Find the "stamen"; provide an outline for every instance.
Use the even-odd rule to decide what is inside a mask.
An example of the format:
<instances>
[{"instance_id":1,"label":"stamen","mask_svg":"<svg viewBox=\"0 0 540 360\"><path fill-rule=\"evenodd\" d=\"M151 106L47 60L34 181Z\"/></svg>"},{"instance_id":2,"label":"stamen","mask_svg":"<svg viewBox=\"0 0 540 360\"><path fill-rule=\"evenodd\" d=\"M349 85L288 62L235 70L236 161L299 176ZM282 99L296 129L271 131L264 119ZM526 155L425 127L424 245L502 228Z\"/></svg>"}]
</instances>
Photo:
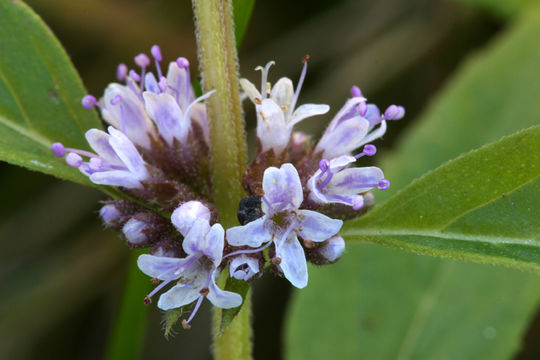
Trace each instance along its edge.
<instances>
[{"instance_id":1,"label":"stamen","mask_svg":"<svg viewBox=\"0 0 540 360\"><path fill-rule=\"evenodd\" d=\"M103 161L102 159L97 157L92 157L94 158L90 158L89 162L89 166L92 171L97 171L95 172L102 170L103 165Z\"/></svg>"},{"instance_id":2,"label":"stamen","mask_svg":"<svg viewBox=\"0 0 540 360\"><path fill-rule=\"evenodd\" d=\"M368 107L366 102L364 101L359 104L358 105L358 111L360 116L364 117L367 113Z\"/></svg>"},{"instance_id":3,"label":"stamen","mask_svg":"<svg viewBox=\"0 0 540 360\"><path fill-rule=\"evenodd\" d=\"M152 284L157 285L159 285L161 281L162 280L160 280L156 278L152 278L151 280Z\"/></svg>"},{"instance_id":4,"label":"stamen","mask_svg":"<svg viewBox=\"0 0 540 360\"><path fill-rule=\"evenodd\" d=\"M209 294L209 289L205 287L206 288L201 289L200 292L201 295L206 296Z\"/></svg>"},{"instance_id":5,"label":"stamen","mask_svg":"<svg viewBox=\"0 0 540 360\"><path fill-rule=\"evenodd\" d=\"M385 110L384 114L384 118L388 120L398 120L404 117L405 113L405 110L403 106L391 105Z\"/></svg>"},{"instance_id":6,"label":"stamen","mask_svg":"<svg viewBox=\"0 0 540 360\"><path fill-rule=\"evenodd\" d=\"M188 324L186 319L183 319L182 322L182 327L187 330L191 329L191 325Z\"/></svg>"},{"instance_id":7,"label":"stamen","mask_svg":"<svg viewBox=\"0 0 540 360\"><path fill-rule=\"evenodd\" d=\"M304 238L303 241L304 244L306 248L310 249L314 248L316 244L315 243L315 242L308 238Z\"/></svg>"},{"instance_id":8,"label":"stamen","mask_svg":"<svg viewBox=\"0 0 540 360\"><path fill-rule=\"evenodd\" d=\"M279 257L275 257L271 259L272 264L276 265L276 266L280 264L282 261L283 260Z\"/></svg>"},{"instance_id":9,"label":"stamen","mask_svg":"<svg viewBox=\"0 0 540 360\"><path fill-rule=\"evenodd\" d=\"M363 97L363 95L359 87L355 85L354 87L353 85L350 91L351 97Z\"/></svg>"},{"instance_id":10,"label":"stamen","mask_svg":"<svg viewBox=\"0 0 540 360\"><path fill-rule=\"evenodd\" d=\"M66 153L66 150L62 143L58 142L57 143L53 143L51 146L51 149L53 153L56 157L64 157Z\"/></svg>"},{"instance_id":11,"label":"stamen","mask_svg":"<svg viewBox=\"0 0 540 360\"><path fill-rule=\"evenodd\" d=\"M146 296L143 301L144 301L144 304L147 305L151 304L152 302L152 301L150 297Z\"/></svg>"},{"instance_id":12,"label":"stamen","mask_svg":"<svg viewBox=\"0 0 540 360\"><path fill-rule=\"evenodd\" d=\"M186 110L184 114L184 119L189 120L190 118L190 112L192 108L195 104L208 98L214 93L216 92L216 90L212 90L208 92L197 98L191 103L189 105Z\"/></svg>"},{"instance_id":13,"label":"stamen","mask_svg":"<svg viewBox=\"0 0 540 360\"><path fill-rule=\"evenodd\" d=\"M82 164L83 160L81 156L73 152L70 152L66 157L65 162L70 166L76 168L80 167Z\"/></svg>"},{"instance_id":14,"label":"stamen","mask_svg":"<svg viewBox=\"0 0 540 360\"><path fill-rule=\"evenodd\" d=\"M158 75L158 79L162 77L162 73L161 68L159 63L163 60L163 59L160 47L157 45L153 45L151 49L151 53L154 58L155 62L156 70Z\"/></svg>"},{"instance_id":15,"label":"stamen","mask_svg":"<svg viewBox=\"0 0 540 360\"><path fill-rule=\"evenodd\" d=\"M117 105L122 99L121 95L117 94L119 95L117 95L110 100L111 105Z\"/></svg>"},{"instance_id":16,"label":"stamen","mask_svg":"<svg viewBox=\"0 0 540 360\"><path fill-rule=\"evenodd\" d=\"M94 108L97 104L98 103L96 98L92 95L85 95L82 99L82 104L84 108L90 109Z\"/></svg>"},{"instance_id":17,"label":"stamen","mask_svg":"<svg viewBox=\"0 0 540 360\"><path fill-rule=\"evenodd\" d=\"M158 86L159 90L163 93L167 90L168 86L167 78L161 76L160 81L159 79Z\"/></svg>"},{"instance_id":18,"label":"stamen","mask_svg":"<svg viewBox=\"0 0 540 360\"><path fill-rule=\"evenodd\" d=\"M179 57L176 61L177 65L181 68L188 68L189 66L189 62L186 58L182 57Z\"/></svg>"},{"instance_id":19,"label":"stamen","mask_svg":"<svg viewBox=\"0 0 540 360\"><path fill-rule=\"evenodd\" d=\"M177 97L176 99L180 106L184 107L189 103L191 91L190 75L189 66L190 65L188 60L187 59L183 57L179 57L176 61L177 64L179 68L181 68L185 69L186 73L185 84L185 100L183 104L180 104L181 82L181 77L178 78L177 91Z\"/></svg>"},{"instance_id":20,"label":"stamen","mask_svg":"<svg viewBox=\"0 0 540 360\"><path fill-rule=\"evenodd\" d=\"M358 159L363 156L371 156L375 155L377 150L375 146L371 144L366 144L368 145L365 145L362 152L354 156L357 160Z\"/></svg>"},{"instance_id":21,"label":"stamen","mask_svg":"<svg viewBox=\"0 0 540 360\"><path fill-rule=\"evenodd\" d=\"M133 81L137 82L137 83L141 81L141 78L139 74L132 69L132 70L129 71L129 76Z\"/></svg>"},{"instance_id":22,"label":"stamen","mask_svg":"<svg viewBox=\"0 0 540 360\"><path fill-rule=\"evenodd\" d=\"M122 63L118 65L117 70L116 76L118 81L122 81L126 80L127 75L128 71L128 67L123 63Z\"/></svg>"},{"instance_id":23,"label":"stamen","mask_svg":"<svg viewBox=\"0 0 540 360\"><path fill-rule=\"evenodd\" d=\"M389 180L385 179L381 179L378 184L378 188L381 190L386 190L390 187L390 183Z\"/></svg>"},{"instance_id":24,"label":"stamen","mask_svg":"<svg viewBox=\"0 0 540 360\"><path fill-rule=\"evenodd\" d=\"M141 67L141 89L144 89L144 85L146 69L150 64L151 63L149 58L146 54L142 53L134 57L134 61L137 66Z\"/></svg>"},{"instance_id":25,"label":"stamen","mask_svg":"<svg viewBox=\"0 0 540 360\"><path fill-rule=\"evenodd\" d=\"M289 110L289 116L294 111L296 103L298 99L299 95L301 89L306 75L307 69L307 64L310 57L309 55L305 55L303 59L302 60L303 66L299 81L298 82L293 99L292 100Z\"/></svg>"},{"instance_id":26,"label":"stamen","mask_svg":"<svg viewBox=\"0 0 540 360\"><path fill-rule=\"evenodd\" d=\"M189 326L187 329L191 328L190 327L189 325L190 321L194 318L195 315L198 311L200 307L205 296L203 295L201 295L198 300L191 314L185 324ZM184 322L183 325L184 327Z\"/></svg>"},{"instance_id":27,"label":"stamen","mask_svg":"<svg viewBox=\"0 0 540 360\"><path fill-rule=\"evenodd\" d=\"M122 99L121 95L117 94L119 95L114 96L112 100L110 101L111 105L116 105L120 104L121 116L121 123L122 131L125 135L126 131L126 123L124 107L120 102L122 101Z\"/></svg>"},{"instance_id":28,"label":"stamen","mask_svg":"<svg viewBox=\"0 0 540 360\"><path fill-rule=\"evenodd\" d=\"M325 159L322 159L319 163L319 167L323 174L330 169L330 164L329 160Z\"/></svg>"},{"instance_id":29,"label":"stamen","mask_svg":"<svg viewBox=\"0 0 540 360\"><path fill-rule=\"evenodd\" d=\"M255 69L256 71L260 70L261 72L261 94L263 99L266 99L268 94L268 88L267 79L269 70L272 65L276 65L274 61L271 61L266 64L264 68L258 65Z\"/></svg>"},{"instance_id":30,"label":"stamen","mask_svg":"<svg viewBox=\"0 0 540 360\"><path fill-rule=\"evenodd\" d=\"M359 195L352 199L352 206L354 210L358 210L364 207L364 201L363 196Z\"/></svg>"},{"instance_id":31,"label":"stamen","mask_svg":"<svg viewBox=\"0 0 540 360\"><path fill-rule=\"evenodd\" d=\"M322 189L324 189L329 183L333 177L334 174L332 172L330 168L328 168L326 172L327 173L326 177L323 181L318 187L319 191L323 192L322 191Z\"/></svg>"},{"instance_id":32,"label":"stamen","mask_svg":"<svg viewBox=\"0 0 540 360\"><path fill-rule=\"evenodd\" d=\"M272 244L272 241L269 241L267 244L259 248L255 249L237 250L239 251L232 252L224 256L223 255L223 259L229 257L242 254L250 254L259 252L264 250Z\"/></svg>"}]
</instances>

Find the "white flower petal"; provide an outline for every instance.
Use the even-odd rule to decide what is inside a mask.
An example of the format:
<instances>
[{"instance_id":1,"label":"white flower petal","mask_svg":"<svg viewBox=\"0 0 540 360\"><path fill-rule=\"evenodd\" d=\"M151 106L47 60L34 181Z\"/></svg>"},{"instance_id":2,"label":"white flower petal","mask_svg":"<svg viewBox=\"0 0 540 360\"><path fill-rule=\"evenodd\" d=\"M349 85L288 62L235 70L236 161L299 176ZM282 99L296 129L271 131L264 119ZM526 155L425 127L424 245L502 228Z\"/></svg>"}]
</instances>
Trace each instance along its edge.
<instances>
[{"instance_id":1,"label":"white flower petal","mask_svg":"<svg viewBox=\"0 0 540 360\"><path fill-rule=\"evenodd\" d=\"M221 224L217 223L213 225L205 236L200 246L203 253L208 257L214 260L215 265L218 266L221 262L223 254L224 244L224 239L225 233L223 228Z\"/></svg>"},{"instance_id":2,"label":"white flower petal","mask_svg":"<svg viewBox=\"0 0 540 360\"><path fill-rule=\"evenodd\" d=\"M186 253L190 255L197 254L204 254L203 245L204 239L210 230L210 226L208 220L204 219L197 219L193 224L187 235L186 235L182 244L183 248Z\"/></svg>"},{"instance_id":3,"label":"white flower petal","mask_svg":"<svg viewBox=\"0 0 540 360\"><path fill-rule=\"evenodd\" d=\"M264 225L265 223L265 216L241 226L238 226L227 229L227 242L233 246L241 246L260 247L264 243L272 240L272 235Z\"/></svg>"},{"instance_id":4,"label":"white flower petal","mask_svg":"<svg viewBox=\"0 0 540 360\"><path fill-rule=\"evenodd\" d=\"M338 112L334 117L330 123L328 127L327 132L333 130L342 122L342 118L346 115L356 106L362 102L366 101L366 99L362 97L355 97L347 100L345 104Z\"/></svg>"},{"instance_id":5,"label":"white flower petal","mask_svg":"<svg viewBox=\"0 0 540 360\"><path fill-rule=\"evenodd\" d=\"M280 268L281 268L285 276L291 283L293 285L298 288L304 288L308 282L307 264L304 251L295 234L291 233L286 240L275 241L276 247L276 256L281 258Z\"/></svg>"},{"instance_id":6,"label":"white flower petal","mask_svg":"<svg viewBox=\"0 0 540 360\"><path fill-rule=\"evenodd\" d=\"M110 135L103 131L96 129L91 129L86 132L85 136L89 144L94 151L104 160L110 164L115 165L122 166L124 165L120 158L116 154L114 150L109 143Z\"/></svg>"},{"instance_id":7,"label":"white flower petal","mask_svg":"<svg viewBox=\"0 0 540 360\"><path fill-rule=\"evenodd\" d=\"M158 83L153 73L149 72L147 74L146 72L144 84L146 91L154 93L158 93L159 91Z\"/></svg>"},{"instance_id":8,"label":"white flower petal","mask_svg":"<svg viewBox=\"0 0 540 360\"><path fill-rule=\"evenodd\" d=\"M175 99L171 95L164 93L160 94L149 92L144 92L143 95L147 112L157 125L159 133L171 147L175 138L181 143L185 143L190 127L189 119L184 119L183 113Z\"/></svg>"},{"instance_id":9,"label":"white flower petal","mask_svg":"<svg viewBox=\"0 0 540 360\"><path fill-rule=\"evenodd\" d=\"M153 124L146 114L143 103L137 95L130 89L126 86L115 83L112 83L106 88L104 96L104 106L107 112L103 114L104 119L109 122L118 129L125 129L127 137L136 144L146 148L150 148L150 139L148 134L154 134L155 130ZM119 94L121 98L119 103L115 105L111 104L111 100L115 98ZM122 124L122 117L126 123ZM115 119L112 122L111 117Z\"/></svg>"},{"instance_id":10,"label":"white flower petal","mask_svg":"<svg viewBox=\"0 0 540 360\"><path fill-rule=\"evenodd\" d=\"M184 203L172 212L171 220L176 229L185 237L189 232L194 223L198 219L203 219L209 222L211 217L211 214L209 209L199 201L189 201Z\"/></svg>"},{"instance_id":11,"label":"white flower petal","mask_svg":"<svg viewBox=\"0 0 540 360\"><path fill-rule=\"evenodd\" d=\"M170 62L167 75L167 81L168 87L166 93L172 96L178 103L182 109L186 109L191 102L193 98L193 91L187 75L186 69L179 67L176 62Z\"/></svg>"},{"instance_id":12,"label":"white flower petal","mask_svg":"<svg viewBox=\"0 0 540 360\"><path fill-rule=\"evenodd\" d=\"M290 111L289 108L292 102L294 94L294 88L291 79L286 77L282 77L276 82L271 91L270 97L277 105L281 107L285 107L286 111Z\"/></svg>"},{"instance_id":13,"label":"white flower petal","mask_svg":"<svg viewBox=\"0 0 540 360\"><path fill-rule=\"evenodd\" d=\"M358 147L371 142L383 136L385 133L387 129L387 125L386 120L383 120L378 128L372 131L370 131L368 135L364 137L364 139L359 143Z\"/></svg>"},{"instance_id":14,"label":"white flower petal","mask_svg":"<svg viewBox=\"0 0 540 360\"><path fill-rule=\"evenodd\" d=\"M259 91L253 83L252 83L248 80L244 78L243 78L241 79L240 80L240 85L245 94L246 94L255 105L256 101L256 98L260 100L262 97Z\"/></svg>"},{"instance_id":15,"label":"white flower petal","mask_svg":"<svg viewBox=\"0 0 540 360\"><path fill-rule=\"evenodd\" d=\"M309 239L316 242L320 242L328 239L337 233L341 228L343 224L343 220L333 219L316 211L304 210L299 210L299 219L300 231Z\"/></svg>"},{"instance_id":16,"label":"white flower petal","mask_svg":"<svg viewBox=\"0 0 540 360\"><path fill-rule=\"evenodd\" d=\"M92 182L96 184L123 187L131 189L142 188L142 184L140 182L131 172L120 170L113 170L111 171L107 171L91 173L89 177Z\"/></svg>"},{"instance_id":17,"label":"white flower petal","mask_svg":"<svg viewBox=\"0 0 540 360\"><path fill-rule=\"evenodd\" d=\"M207 297L210 302L215 306L219 308L228 309L237 307L241 305L243 300L239 294L233 292L221 290L216 284L215 281L214 276L212 276L212 280L210 284L209 291Z\"/></svg>"},{"instance_id":18,"label":"white flower petal","mask_svg":"<svg viewBox=\"0 0 540 360\"><path fill-rule=\"evenodd\" d=\"M282 165L279 169L275 167L270 167L265 170L263 177L263 185L264 197L271 205L273 209L268 209L268 206L264 200L262 203L262 209L265 214L268 214L270 210L272 213L286 209L298 209L303 200L303 194L301 182L296 168L291 163L287 163Z\"/></svg>"},{"instance_id":19,"label":"white flower petal","mask_svg":"<svg viewBox=\"0 0 540 360\"><path fill-rule=\"evenodd\" d=\"M369 126L369 122L365 119L359 116L356 116L341 123L336 128L331 131L327 130L317 146L317 151L323 151L323 158L334 158L349 153L361 145L368 131Z\"/></svg>"},{"instance_id":20,"label":"white flower petal","mask_svg":"<svg viewBox=\"0 0 540 360\"><path fill-rule=\"evenodd\" d=\"M178 308L191 303L196 300L202 295L199 292L201 288L195 288L190 286L186 284L179 284L174 286L169 290L161 295L157 305L160 309L164 310L168 310Z\"/></svg>"},{"instance_id":21,"label":"white flower petal","mask_svg":"<svg viewBox=\"0 0 540 360\"><path fill-rule=\"evenodd\" d=\"M363 193L377 186L380 180L384 179L384 175L381 169L377 167L363 167L361 168L355 168L345 169L335 174L331 181L324 190L326 193L344 196Z\"/></svg>"},{"instance_id":22,"label":"white flower petal","mask_svg":"<svg viewBox=\"0 0 540 360\"><path fill-rule=\"evenodd\" d=\"M287 126L284 114L281 108L271 99L263 99L261 105L256 105L257 119L257 136L261 143L263 152L273 149L277 156L285 149L289 142L292 129Z\"/></svg>"},{"instance_id":23,"label":"white flower petal","mask_svg":"<svg viewBox=\"0 0 540 360\"><path fill-rule=\"evenodd\" d=\"M132 174L136 178L141 181L146 179L150 176L147 171L145 163L138 151L131 141L120 131L111 126L108 130L111 136L109 139L109 144L111 145L115 152Z\"/></svg>"},{"instance_id":24,"label":"white flower petal","mask_svg":"<svg viewBox=\"0 0 540 360\"><path fill-rule=\"evenodd\" d=\"M148 276L162 280L169 280L176 269L186 262L186 259L182 259L176 258L155 256L147 254L144 254L139 256L137 260L137 264L140 270ZM179 277L180 275L176 276Z\"/></svg>"},{"instance_id":25,"label":"white flower petal","mask_svg":"<svg viewBox=\"0 0 540 360\"><path fill-rule=\"evenodd\" d=\"M304 104L297 108L292 115L292 119L289 120L289 126L292 126L304 119L312 116L325 114L329 111L330 107L325 104Z\"/></svg>"},{"instance_id":26,"label":"white flower petal","mask_svg":"<svg viewBox=\"0 0 540 360\"><path fill-rule=\"evenodd\" d=\"M239 280L247 281L260 272L259 265L259 259L254 257L249 256L244 254L234 256L229 265L230 272L230 276ZM246 267L245 269L242 267Z\"/></svg>"}]
</instances>

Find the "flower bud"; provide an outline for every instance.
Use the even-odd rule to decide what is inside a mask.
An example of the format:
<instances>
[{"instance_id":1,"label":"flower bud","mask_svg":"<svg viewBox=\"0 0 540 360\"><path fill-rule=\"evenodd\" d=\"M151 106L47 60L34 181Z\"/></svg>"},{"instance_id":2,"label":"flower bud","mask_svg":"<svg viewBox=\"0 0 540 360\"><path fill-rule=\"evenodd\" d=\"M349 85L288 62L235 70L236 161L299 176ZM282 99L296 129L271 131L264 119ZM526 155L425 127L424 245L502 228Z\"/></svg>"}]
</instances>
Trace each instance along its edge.
<instances>
[{"instance_id":1,"label":"flower bud","mask_svg":"<svg viewBox=\"0 0 540 360\"><path fill-rule=\"evenodd\" d=\"M173 224L180 233L184 236L186 236L196 220L200 219L204 219L210 221L211 215L210 210L199 201L188 201L180 206L173 212L171 216L171 220Z\"/></svg>"},{"instance_id":2,"label":"flower bud","mask_svg":"<svg viewBox=\"0 0 540 360\"><path fill-rule=\"evenodd\" d=\"M114 204L106 204L101 208L99 213L105 225L109 227L115 225L122 216L121 212L118 209Z\"/></svg>"},{"instance_id":3,"label":"flower bud","mask_svg":"<svg viewBox=\"0 0 540 360\"><path fill-rule=\"evenodd\" d=\"M342 255L345 249L345 243L344 239L340 236L336 235L325 241L321 243L316 247L312 249L307 250L306 253L308 260L317 265L321 265L330 264L336 262Z\"/></svg>"},{"instance_id":4,"label":"flower bud","mask_svg":"<svg viewBox=\"0 0 540 360\"><path fill-rule=\"evenodd\" d=\"M135 218L132 218L126 222L122 229L122 233L123 233L129 245L135 247L141 247L147 245L148 241L148 237L145 233L145 230L147 230L147 223L139 220Z\"/></svg>"}]
</instances>

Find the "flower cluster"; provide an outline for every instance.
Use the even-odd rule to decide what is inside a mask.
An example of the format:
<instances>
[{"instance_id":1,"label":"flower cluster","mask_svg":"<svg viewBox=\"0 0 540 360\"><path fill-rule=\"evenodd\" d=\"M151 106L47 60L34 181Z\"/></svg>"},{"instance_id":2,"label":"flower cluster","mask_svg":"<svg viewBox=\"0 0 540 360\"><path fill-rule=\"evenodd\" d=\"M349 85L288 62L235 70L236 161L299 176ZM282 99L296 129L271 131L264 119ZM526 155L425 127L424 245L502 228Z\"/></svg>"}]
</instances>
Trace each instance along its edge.
<instances>
[{"instance_id":1,"label":"flower cluster","mask_svg":"<svg viewBox=\"0 0 540 360\"><path fill-rule=\"evenodd\" d=\"M262 74L261 89L242 78L241 85L247 97L253 102L257 116L258 149L254 160L247 168L243 181L247 196L239 203L238 218L241 225L224 230L213 205L208 154L211 147L205 99L213 95L213 90L197 98L191 84L189 63L184 57L171 62L165 75L161 68L162 56L159 46L153 46L151 52L156 72L150 72L151 58L142 53L135 57L138 72L120 63L117 72L118 83L109 84L100 100L89 94L82 99L83 106L89 109L97 108L108 125L107 132L97 129L87 130L86 139L93 152L65 147L62 143L52 144L52 152L88 177L95 184L113 186L125 195L125 200L107 200L99 212L106 226L118 230L131 248L149 248L149 254L139 256L138 266L158 286L143 299L148 304L155 294L168 287L160 296L157 305L164 311L194 304L190 317L182 321L187 329L205 297L215 306L226 309L241 306L242 298L239 294L221 289L216 284L217 278L224 269L230 277L243 281L251 281L261 276L266 266L301 289L308 284L307 261L320 265L336 262L345 251L345 242L338 234L344 220L358 216L373 206L375 199L371 189L387 189L390 184L378 167L353 167L359 157L375 155L377 149L369 143L385 134L388 120L398 120L404 116L404 107L391 105L382 114L374 104L368 104L357 86L352 88L351 96L333 118L318 143L314 144L308 135L294 131L294 125L309 117L327 113L330 107L323 104L297 104L307 68L306 58L296 89L289 78L280 78L273 87L268 81L268 73L273 61L258 69Z\"/></svg>"}]
</instances>

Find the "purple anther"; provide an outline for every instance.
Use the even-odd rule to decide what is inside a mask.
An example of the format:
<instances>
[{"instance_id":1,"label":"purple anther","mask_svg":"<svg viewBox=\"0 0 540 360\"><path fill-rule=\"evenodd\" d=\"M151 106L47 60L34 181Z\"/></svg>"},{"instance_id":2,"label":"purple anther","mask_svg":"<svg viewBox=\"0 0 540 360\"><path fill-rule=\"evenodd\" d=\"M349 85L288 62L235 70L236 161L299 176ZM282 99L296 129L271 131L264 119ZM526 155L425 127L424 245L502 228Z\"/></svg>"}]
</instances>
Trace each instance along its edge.
<instances>
[{"instance_id":1,"label":"purple anther","mask_svg":"<svg viewBox=\"0 0 540 360\"><path fill-rule=\"evenodd\" d=\"M70 152L66 157L65 161L69 166L77 168L80 167L83 161L82 157L76 153Z\"/></svg>"},{"instance_id":2,"label":"purple anther","mask_svg":"<svg viewBox=\"0 0 540 360\"><path fill-rule=\"evenodd\" d=\"M356 195L352 200L352 206L354 210L358 210L364 207L364 201L363 196L359 195Z\"/></svg>"},{"instance_id":3,"label":"purple anther","mask_svg":"<svg viewBox=\"0 0 540 360\"><path fill-rule=\"evenodd\" d=\"M319 167L320 169L323 173L329 170L330 166L330 164L329 160L325 159L322 159L319 163Z\"/></svg>"},{"instance_id":4,"label":"purple anther","mask_svg":"<svg viewBox=\"0 0 540 360\"><path fill-rule=\"evenodd\" d=\"M384 115L385 119L390 120L398 120L404 117L405 113L405 111L404 107L395 105L390 105L385 111Z\"/></svg>"},{"instance_id":5,"label":"purple anther","mask_svg":"<svg viewBox=\"0 0 540 360\"><path fill-rule=\"evenodd\" d=\"M62 143L56 142L51 145L51 149L53 153L56 157L64 157L66 153L66 150Z\"/></svg>"},{"instance_id":6,"label":"purple anther","mask_svg":"<svg viewBox=\"0 0 540 360\"><path fill-rule=\"evenodd\" d=\"M89 166L92 171L102 171L103 161L101 158L93 157L89 159Z\"/></svg>"},{"instance_id":7,"label":"purple anther","mask_svg":"<svg viewBox=\"0 0 540 360\"><path fill-rule=\"evenodd\" d=\"M129 76L132 77L130 78L136 82L139 82L141 79L140 75L133 70L130 70L129 72Z\"/></svg>"},{"instance_id":8,"label":"purple anther","mask_svg":"<svg viewBox=\"0 0 540 360\"><path fill-rule=\"evenodd\" d=\"M121 95L117 94L119 95L114 96L110 101L111 105L117 105L121 100L122 102L122 99Z\"/></svg>"},{"instance_id":9,"label":"purple anther","mask_svg":"<svg viewBox=\"0 0 540 360\"><path fill-rule=\"evenodd\" d=\"M367 113L368 107L366 102L364 101L359 104L358 105L358 111L360 116L364 117Z\"/></svg>"},{"instance_id":10,"label":"purple anther","mask_svg":"<svg viewBox=\"0 0 540 360\"><path fill-rule=\"evenodd\" d=\"M359 87L357 86L352 86L351 90L350 91L351 97L363 97L363 95Z\"/></svg>"},{"instance_id":11,"label":"purple anther","mask_svg":"<svg viewBox=\"0 0 540 360\"><path fill-rule=\"evenodd\" d=\"M176 61L177 65L181 68L188 68L189 66L189 62L186 58L182 57L179 57Z\"/></svg>"},{"instance_id":12,"label":"purple anther","mask_svg":"<svg viewBox=\"0 0 540 360\"><path fill-rule=\"evenodd\" d=\"M158 87L161 92L165 92L167 90L168 86L167 78L162 76L159 81L158 83Z\"/></svg>"},{"instance_id":13,"label":"purple anther","mask_svg":"<svg viewBox=\"0 0 540 360\"><path fill-rule=\"evenodd\" d=\"M136 65L142 68L144 68L150 65L150 59L146 54L142 53L136 56L135 55L134 61Z\"/></svg>"},{"instance_id":14,"label":"purple anther","mask_svg":"<svg viewBox=\"0 0 540 360\"><path fill-rule=\"evenodd\" d=\"M118 81L123 81L126 79L128 71L128 67L126 66L127 65L122 63L118 65L117 70L116 76Z\"/></svg>"},{"instance_id":15,"label":"purple anther","mask_svg":"<svg viewBox=\"0 0 540 360\"><path fill-rule=\"evenodd\" d=\"M375 155L377 151L376 146L371 144L366 144L363 149L363 153L367 156L371 156Z\"/></svg>"},{"instance_id":16,"label":"purple anther","mask_svg":"<svg viewBox=\"0 0 540 360\"><path fill-rule=\"evenodd\" d=\"M155 60L159 62L160 62L163 60L161 50L159 46L157 45L153 45L151 49L151 53Z\"/></svg>"},{"instance_id":17,"label":"purple anther","mask_svg":"<svg viewBox=\"0 0 540 360\"><path fill-rule=\"evenodd\" d=\"M378 184L378 188L381 190L386 190L390 187L390 183L389 180L385 179L381 179Z\"/></svg>"},{"instance_id":18,"label":"purple anther","mask_svg":"<svg viewBox=\"0 0 540 360\"><path fill-rule=\"evenodd\" d=\"M81 102L84 107L88 109L92 109L97 103L97 99L92 95L85 95L82 99L82 101Z\"/></svg>"}]
</instances>

